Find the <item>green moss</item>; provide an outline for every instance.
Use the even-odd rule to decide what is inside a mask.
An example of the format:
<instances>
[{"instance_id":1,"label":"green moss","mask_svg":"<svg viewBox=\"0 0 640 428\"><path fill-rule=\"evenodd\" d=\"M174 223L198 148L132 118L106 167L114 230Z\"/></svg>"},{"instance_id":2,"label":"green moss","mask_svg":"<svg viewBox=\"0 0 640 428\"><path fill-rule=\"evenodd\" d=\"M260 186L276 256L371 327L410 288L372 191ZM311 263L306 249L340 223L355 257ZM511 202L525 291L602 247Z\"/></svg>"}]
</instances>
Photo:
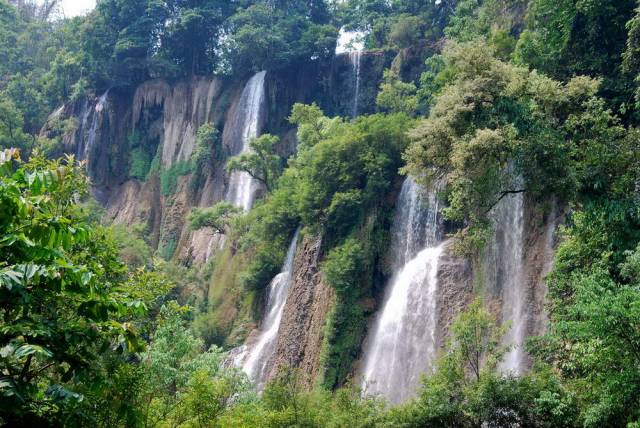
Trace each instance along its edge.
<instances>
[{"instance_id":1,"label":"green moss","mask_svg":"<svg viewBox=\"0 0 640 428\"><path fill-rule=\"evenodd\" d=\"M168 261L172 258L175 252L177 245L177 241L175 237L172 237L165 243L158 250L161 257Z\"/></svg>"},{"instance_id":2,"label":"green moss","mask_svg":"<svg viewBox=\"0 0 640 428\"><path fill-rule=\"evenodd\" d=\"M363 295L362 280L367 274L364 249L359 239L352 237L331 251L323 264L322 269L330 285L336 290L337 300L327 324L326 347L324 351L324 366L325 370L323 384L327 388L332 389L342 384L351 371L353 362L358 356L366 328L366 313L361 304Z\"/></svg>"},{"instance_id":3,"label":"green moss","mask_svg":"<svg viewBox=\"0 0 640 428\"><path fill-rule=\"evenodd\" d=\"M216 253L213 261L214 269L212 276L212 281L209 286L208 295L209 332L215 332L216 344L227 347L233 347L241 344L254 326L253 320L256 304L255 292L246 290L242 285L240 275L249 261L243 254L231 252L231 245L227 244L222 251Z\"/></svg>"},{"instance_id":4,"label":"green moss","mask_svg":"<svg viewBox=\"0 0 640 428\"><path fill-rule=\"evenodd\" d=\"M149 147L145 142L143 134L136 130L127 136L127 144L129 149L129 153L128 176L142 181L146 180L151 168L153 153L153 147Z\"/></svg>"},{"instance_id":5,"label":"green moss","mask_svg":"<svg viewBox=\"0 0 640 428\"><path fill-rule=\"evenodd\" d=\"M147 179L151 178L149 177L160 172L161 168L162 149L162 145L159 145L156 151L156 153L151 162L150 165L148 173L146 179Z\"/></svg>"},{"instance_id":6,"label":"green moss","mask_svg":"<svg viewBox=\"0 0 640 428\"><path fill-rule=\"evenodd\" d=\"M192 163L189 161L181 161L174 163L170 168L161 170L160 176L161 192L163 196L170 196L175 192L178 177L186 175L192 172Z\"/></svg>"}]
</instances>

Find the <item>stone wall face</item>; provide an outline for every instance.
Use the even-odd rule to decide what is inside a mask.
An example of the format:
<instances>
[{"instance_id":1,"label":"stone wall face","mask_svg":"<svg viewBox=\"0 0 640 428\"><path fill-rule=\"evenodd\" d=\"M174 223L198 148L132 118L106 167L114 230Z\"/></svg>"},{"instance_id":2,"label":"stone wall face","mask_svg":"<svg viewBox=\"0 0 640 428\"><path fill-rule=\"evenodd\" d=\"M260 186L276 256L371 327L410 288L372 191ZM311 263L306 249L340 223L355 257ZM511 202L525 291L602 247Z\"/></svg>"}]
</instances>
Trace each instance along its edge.
<instances>
[{"instance_id":1,"label":"stone wall face","mask_svg":"<svg viewBox=\"0 0 640 428\"><path fill-rule=\"evenodd\" d=\"M292 280L279 331L277 344L271 364L272 368L269 377L273 379L284 367L292 367L300 369L300 376L299 381L303 387L310 389L322 371L320 360L323 340L323 329L335 295L333 289L328 285L319 269L319 264L321 253L321 238L312 236L304 238L294 262L294 268Z\"/></svg>"}]
</instances>

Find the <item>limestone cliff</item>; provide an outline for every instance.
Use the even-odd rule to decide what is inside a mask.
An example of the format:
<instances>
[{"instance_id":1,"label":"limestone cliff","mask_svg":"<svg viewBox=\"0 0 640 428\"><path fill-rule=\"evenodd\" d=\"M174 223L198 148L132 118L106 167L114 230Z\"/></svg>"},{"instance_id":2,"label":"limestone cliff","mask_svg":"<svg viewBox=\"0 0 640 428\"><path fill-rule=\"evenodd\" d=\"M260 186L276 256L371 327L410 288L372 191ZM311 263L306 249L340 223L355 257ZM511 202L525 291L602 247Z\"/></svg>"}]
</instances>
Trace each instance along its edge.
<instances>
[{"instance_id":1,"label":"limestone cliff","mask_svg":"<svg viewBox=\"0 0 640 428\"><path fill-rule=\"evenodd\" d=\"M186 216L192 208L210 206L224 198L228 181L223 159L236 154L241 150L239 102L245 81L196 76L177 81L158 79L145 82L135 88L115 87L98 97L90 96L62 107L52 115L51 119L73 118L77 125L75 130L64 136L64 151L86 162L96 198L105 206L109 217L119 223L146 223L150 242L165 255L187 263L205 262L218 247L210 230L191 232L185 225ZM317 102L329 115L348 115L349 110L344 100L353 97L349 93L354 91L350 68L339 55L331 63L323 66L312 64L300 70L285 70L267 74L265 107L259 117L258 130L281 136L280 151L285 158L296 150L295 129L286 121L294 102ZM205 123L211 123L220 131L224 158L207 169L195 184L190 171L178 171L182 163L188 162L195 149L197 130ZM362 100L363 111L372 112L375 108L375 92L383 70L390 62L390 55L375 54L363 56L362 74L364 82ZM157 175L140 173L133 165L142 164L160 171L172 171L178 176L171 192L162 189Z\"/></svg>"},{"instance_id":2,"label":"limestone cliff","mask_svg":"<svg viewBox=\"0 0 640 428\"><path fill-rule=\"evenodd\" d=\"M326 282L319 268L322 241L320 237L305 237L294 262L294 272L279 331L275 350L271 363L269 378L275 377L279 371L286 367L292 367L300 369L299 383L309 390L322 372L321 360L323 337L323 329L334 298L334 291Z\"/></svg>"},{"instance_id":3,"label":"limestone cliff","mask_svg":"<svg viewBox=\"0 0 640 428\"><path fill-rule=\"evenodd\" d=\"M64 136L64 151L86 162L96 198L105 206L108 217L117 223L146 225L149 241L164 256L186 264L206 262L221 247L222 241L209 230L191 231L185 224L188 213L195 207L211 206L225 197L229 181L224 165L226 159L241 150L240 103L245 81L195 76L177 81L157 79L146 82L135 88L115 87L100 96L90 96L59 108L51 118L75 118L76 129ZM352 55L338 55L328 66L310 65L303 69L267 73L265 83L265 104L255 124L260 131L281 136L280 153L285 157L294 152L296 145L295 131L286 119L294 102L317 102L328 115L351 116L356 101L359 114L375 112L375 98L384 69L392 64L395 53L380 51L363 54L358 60L358 82ZM284 367L300 368L302 386L310 388L322 374L323 330L335 297L319 269L322 258L320 237L307 236L300 245L295 259L291 286L284 310L269 374L271 379ZM494 239L488 249L474 262L455 256L448 241L438 266L437 325L435 335L438 347L444 344L452 321L476 295L482 295L501 320L510 304L505 297L511 268L502 263L514 231L498 221ZM519 252L510 253L519 264L517 275L521 286L523 306L519 309L524 321L520 333L524 337L544 331L545 319L543 307L545 291L543 279L551 266L559 209L541 209L541 205L524 198ZM196 132L206 122L219 129L222 155L195 176L194 171L180 171L180 166L189 161L196 148ZM236 341L255 335L261 321L257 318L247 322L250 311L239 309L240 302L234 301L224 313L224 324ZM221 276L212 282L216 296L225 296L225 288L240 289L238 275L227 274L235 283L227 285ZM404 62L407 74L417 74L409 52L397 61ZM175 181L168 189L162 174L174 173ZM372 288L380 290L385 286L382 280ZM239 313L244 314L242 322L236 321ZM220 298L218 304L228 304L227 300Z\"/></svg>"},{"instance_id":4,"label":"limestone cliff","mask_svg":"<svg viewBox=\"0 0 640 428\"><path fill-rule=\"evenodd\" d=\"M556 241L557 226L562 222L563 212L552 202L541 203L522 196L521 217L512 217L514 206L505 204L508 211L495 218L494 232L489 244L475 260L461 258L453 253L450 240L441 259L438 273L439 283L438 310L439 323L438 340L440 346L444 345L451 322L476 296L481 296L500 323L512 319L510 330L513 334L507 334L506 344L515 345L520 355L519 367L504 367L518 371L525 370L530 366L530 361L523 347L526 338L543 333L547 320L544 307L546 291L545 277L551 271ZM518 301L513 301L513 288L519 289ZM521 242L513 239L521 234ZM513 312L514 306L520 306L517 311Z\"/></svg>"}]
</instances>

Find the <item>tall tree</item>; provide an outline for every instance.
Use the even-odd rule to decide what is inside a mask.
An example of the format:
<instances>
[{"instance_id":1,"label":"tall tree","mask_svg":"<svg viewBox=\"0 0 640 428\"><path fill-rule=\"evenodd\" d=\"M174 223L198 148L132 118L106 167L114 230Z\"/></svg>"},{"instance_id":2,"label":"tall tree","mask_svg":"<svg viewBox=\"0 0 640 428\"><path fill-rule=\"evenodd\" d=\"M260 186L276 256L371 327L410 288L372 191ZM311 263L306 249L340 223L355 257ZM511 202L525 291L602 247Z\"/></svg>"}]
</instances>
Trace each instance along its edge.
<instances>
[{"instance_id":1,"label":"tall tree","mask_svg":"<svg viewBox=\"0 0 640 428\"><path fill-rule=\"evenodd\" d=\"M94 230L80 218L74 204L77 198L87 192L87 180L72 159L48 162L39 156L22 165L16 149L0 151L0 249L0 391L0 417L4 423L16 426L54 424L62 418L65 408L74 406L83 397L69 385L73 379L88 379L99 372L97 357L109 349L136 350L139 345L134 325L119 320L143 306L137 306L124 289L125 273L114 248L99 230Z\"/></svg>"}]
</instances>

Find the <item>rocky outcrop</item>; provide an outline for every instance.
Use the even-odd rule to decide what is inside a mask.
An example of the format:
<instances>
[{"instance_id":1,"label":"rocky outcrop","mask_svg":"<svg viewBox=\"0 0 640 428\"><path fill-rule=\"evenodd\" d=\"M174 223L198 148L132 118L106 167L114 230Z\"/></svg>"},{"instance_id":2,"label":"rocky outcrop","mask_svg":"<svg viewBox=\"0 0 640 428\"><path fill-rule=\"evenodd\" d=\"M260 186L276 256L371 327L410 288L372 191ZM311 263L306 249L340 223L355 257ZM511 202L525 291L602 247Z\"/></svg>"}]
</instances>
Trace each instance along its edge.
<instances>
[{"instance_id":1,"label":"rocky outcrop","mask_svg":"<svg viewBox=\"0 0 640 428\"><path fill-rule=\"evenodd\" d=\"M195 77L189 80L181 81L172 86L162 80L157 80L144 83L138 87L133 98L132 113L132 127L136 128L142 115L155 107L162 107L163 124L161 145L162 149L162 165L169 168L173 163L189 159L195 147L196 135L198 128L205 123L213 121L212 113L213 109L220 101L219 97L222 89L222 82L215 78Z\"/></svg>"},{"instance_id":2,"label":"rocky outcrop","mask_svg":"<svg viewBox=\"0 0 640 428\"><path fill-rule=\"evenodd\" d=\"M452 321L478 296L482 296L486 307L501 322L506 311L504 306L510 303L505 299L507 282L501 271L500 254L490 254L494 249L488 248L474 263L469 259L455 255L453 248L453 239L445 242L445 249L440 259L438 271L438 323L437 340L440 347L445 345ZM556 233L564 215L554 202L541 203L524 198L522 270L523 304L523 315L525 319L523 333L526 338L544 333L547 323L547 317L544 309L546 293L545 278L551 270L557 241ZM496 233L510 232L503 229L504 225L496 224ZM523 364L525 371L530 365L530 360L525 354Z\"/></svg>"},{"instance_id":3,"label":"rocky outcrop","mask_svg":"<svg viewBox=\"0 0 640 428\"><path fill-rule=\"evenodd\" d=\"M453 321L459 314L465 310L468 305L474 298L474 279L472 265L468 259L456 255L453 250L453 240L451 239L445 242L445 247L439 260L437 278L438 282L437 311L438 329L436 333L436 339L439 349L444 346L449 335L449 330Z\"/></svg>"},{"instance_id":4,"label":"rocky outcrop","mask_svg":"<svg viewBox=\"0 0 640 428\"><path fill-rule=\"evenodd\" d=\"M305 236L294 262L294 272L278 335L275 351L271 364L271 370L268 377L273 378L284 368L298 368L300 376L299 381L302 387L310 389L319 377L322 371L321 360L323 337L323 329L335 296L333 289L328 285L319 269L319 263L321 248L321 237Z\"/></svg>"},{"instance_id":5,"label":"rocky outcrop","mask_svg":"<svg viewBox=\"0 0 640 428\"><path fill-rule=\"evenodd\" d=\"M352 115L354 98L356 91L356 79L353 62L348 53L335 56L328 77L325 81L325 93L322 97L320 104L329 115L337 115L348 117ZM362 53L360 60L360 75L358 91L358 115L376 113L376 99L385 69L390 67L395 55L393 51L367 51Z\"/></svg>"},{"instance_id":6,"label":"rocky outcrop","mask_svg":"<svg viewBox=\"0 0 640 428\"><path fill-rule=\"evenodd\" d=\"M555 201L551 201L543 205L537 204L533 201L527 201L526 236L526 243L525 262L527 275L526 279L528 290L529 303L532 309L532 315L527 326L527 332L528 336L541 334L545 332L548 319L544 307L547 289L545 281L546 277L553 268L553 261L557 244L557 237L558 226L563 223L564 210L558 208Z\"/></svg>"}]
</instances>

